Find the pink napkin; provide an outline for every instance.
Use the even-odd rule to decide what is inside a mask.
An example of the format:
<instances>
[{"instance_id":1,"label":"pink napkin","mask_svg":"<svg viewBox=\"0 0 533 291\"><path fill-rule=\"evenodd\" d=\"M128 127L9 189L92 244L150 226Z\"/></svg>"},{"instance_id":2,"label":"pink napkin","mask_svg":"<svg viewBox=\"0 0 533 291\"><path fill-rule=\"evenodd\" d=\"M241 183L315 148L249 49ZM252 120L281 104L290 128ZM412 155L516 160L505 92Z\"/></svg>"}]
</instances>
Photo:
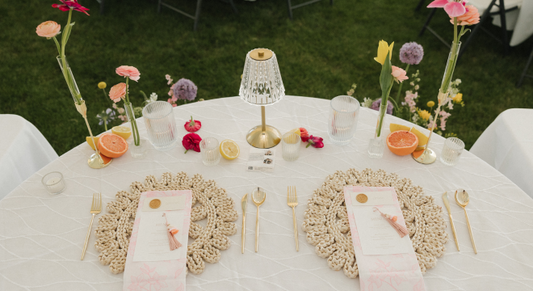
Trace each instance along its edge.
<instances>
[{"instance_id":1,"label":"pink napkin","mask_svg":"<svg viewBox=\"0 0 533 291\"><path fill-rule=\"evenodd\" d=\"M364 255L355 220L354 211L358 211L358 207L373 207L371 206L354 206L352 202L352 193L358 193L362 192L369 193L378 191L389 190L392 196L392 206L395 210L394 213L387 213L397 216L399 224L405 226L405 221L402 214L394 188L382 187L368 187L348 186L344 188L345 201L347 209L353 243L359 270L360 286L362 291L373 290L371 291L384 290L410 290L422 291L426 290L416 255L411 244L407 253L384 255ZM379 218L379 213L375 215ZM406 235L404 238L409 239Z\"/></svg>"},{"instance_id":2,"label":"pink napkin","mask_svg":"<svg viewBox=\"0 0 533 291\"><path fill-rule=\"evenodd\" d=\"M125 269L123 282L123 290L174 290L185 290L186 262L186 254L191 213L192 193L189 189L180 191L158 191L146 192L141 195L132 233L130 240ZM185 257L175 260L145 261L134 261L136 248L138 244L139 227L144 213L142 209L147 209L144 205L146 200L147 203L155 197L170 197L183 196L180 201L184 202L184 207L180 209L184 224L174 225L185 238L182 238L180 242L183 245L179 248L184 248L185 253ZM157 213L158 218L164 212L168 213L171 211L161 211ZM161 224L165 224L165 218L161 216ZM161 242L168 244L168 236L166 241ZM177 252L177 249L172 252Z\"/></svg>"}]
</instances>

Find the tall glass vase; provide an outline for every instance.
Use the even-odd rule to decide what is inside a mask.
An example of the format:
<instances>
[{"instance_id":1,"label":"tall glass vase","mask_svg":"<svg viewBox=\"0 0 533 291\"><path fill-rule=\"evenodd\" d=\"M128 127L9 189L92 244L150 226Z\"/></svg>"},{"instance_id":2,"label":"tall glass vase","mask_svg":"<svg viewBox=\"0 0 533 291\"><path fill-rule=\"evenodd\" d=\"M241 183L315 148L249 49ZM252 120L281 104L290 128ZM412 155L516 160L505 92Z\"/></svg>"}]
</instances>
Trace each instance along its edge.
<instances>
[{"instance_id":1,"label":"tall glass vase","mask_svg":"<svg viewBox=\"0 0 533 291\"><path fill-rule=\"evenodd\" d=\"M450 86L456 66L458 58L461 45L461 42L452 42L451 48L445 69L438 95L438 104L437 108L433 117L433 121L431 122L432 128L429 128L430 132L429 133L428 140L425 146L424 150L422 154L418 154L415 151L412 155L413 159L422 164L431 164L435 162L437 157L436 153L429 146L431 139L432 134L436 126L437 119L439 115L442 106L450 94Z\"/></svg>"},{"instance_id":2,"label":"tall glass vase","mask_svg":"<svg viewBox=\"0 0 533 291\"><path fill-rule=\"evenodd\" d=\"M147 139L141 139L139 133L137 124L134 111L133 105L130 101L130 103L124 103L124 107L128 120L130 121L133 140L129 145L129 152L133 158L141 159L145 157L146 153L146 147Z\"/></svg>"},{"instance_id":3,"label":"tall glass vase","mask_svg":"<svg viewBox=\"0 0 533 291\"><path fill-rule=\"evenodd\" d=\"M385 121L386 112L388 104L388 99L384 103L382 99L380 106L375 133L373 138L369 140L368 151L368 156L372 158L381 158L383 155L385 147L385 138L383 132L383 125Z\"/></svg>"},{"instance_id":4,"label":"tall glass vase","mask_svg":"<svg viewBox=\"0 0 533 291\"><path fill-rule=\"evenodd\" d=\"M87 108L85 102L82 97L78 87L71 69L67 61L66 57L57 56L56 58L58 62L63 75L67 84L69 90L73 99L77 111L81 114L84 119L90 135L91 139L94 144L94 137L90 126L87 117ZM112 159L106 159L105 163L104 160L101 156L98 149L95 144L95 152L89 157L88 161L88 165L92 168L98 169L106 167L110 162L111 164Z\"/></svg>"}]
</instances>

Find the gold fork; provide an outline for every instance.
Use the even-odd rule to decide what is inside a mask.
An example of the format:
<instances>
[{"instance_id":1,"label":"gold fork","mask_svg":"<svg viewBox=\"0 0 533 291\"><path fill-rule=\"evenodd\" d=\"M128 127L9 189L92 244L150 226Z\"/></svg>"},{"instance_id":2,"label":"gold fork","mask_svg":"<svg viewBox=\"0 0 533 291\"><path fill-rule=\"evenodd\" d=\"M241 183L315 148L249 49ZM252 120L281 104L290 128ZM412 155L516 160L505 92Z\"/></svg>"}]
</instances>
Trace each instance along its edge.
<instances>
[{"instance_id":1,"label":"gold fork","mask_svg":"<svg viewBox=\"0 0 533 291\"><path fill-rule=\"evenodd\" d=\"M299 251L298 232L297 224L296 219L295 212L295 208L298 204L297 198L296 187L294 186L288 186L287 189L287 202L288 206L292 208L293 218L294 232L295 238L296 250Z\"/></svg>"},{"instance_id":2,"label":"gold fork","mask_svg":"<svg viewBox=\"0 0 533 291\"><path fill-rule=\"evenodd\" d=\"M92 218L89 227L86 237L84 247L82 253L81 260L83 260L86 252L90 236L92 226L95 215L100 213L101 211L102 206L101 195L100 193L94 193L90 212L92 214Z\"/></svg>"}]
</instances>

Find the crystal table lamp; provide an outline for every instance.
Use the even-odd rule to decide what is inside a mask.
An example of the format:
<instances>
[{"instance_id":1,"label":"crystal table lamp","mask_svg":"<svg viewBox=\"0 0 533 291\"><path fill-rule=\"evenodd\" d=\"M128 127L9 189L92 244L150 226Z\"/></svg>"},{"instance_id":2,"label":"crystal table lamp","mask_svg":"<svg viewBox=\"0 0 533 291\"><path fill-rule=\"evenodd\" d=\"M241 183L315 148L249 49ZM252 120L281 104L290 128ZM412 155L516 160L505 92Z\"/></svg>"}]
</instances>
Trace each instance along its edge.
<instances>
[{"instance_id":1,"label":"crystal table lamp","mask_svg":"<svg viewBox=\"0 0 533 291\"><path fill-rule=\"evenodd\" d=\"M274 104L281 100L285 95L285 91L280 72L276 56L270 49L257 48L247 53L241 82L239 92L241 99L253 105L261 106L262 124L251 129L246 136L248 143L254 147L267 149L276 146L281 140L281 133L275 128L265 124L265 106Z\"/></svg>"}]
</instances>

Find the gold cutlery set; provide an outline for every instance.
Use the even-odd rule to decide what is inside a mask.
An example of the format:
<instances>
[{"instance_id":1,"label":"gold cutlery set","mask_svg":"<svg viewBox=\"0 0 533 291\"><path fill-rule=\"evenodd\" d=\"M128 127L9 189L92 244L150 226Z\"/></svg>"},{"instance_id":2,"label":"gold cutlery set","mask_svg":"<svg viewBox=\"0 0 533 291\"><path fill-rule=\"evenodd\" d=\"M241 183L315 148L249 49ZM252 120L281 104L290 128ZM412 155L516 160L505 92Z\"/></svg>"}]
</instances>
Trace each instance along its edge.
<instances>
[{"instance_id":1,"label":"gold cutlery set","mask_svg":"<svg viewBox=\"0 0 533 291\"><path fill-rule=\"evenodd\" d=\"M468 213L467 215L466 207L469 202L469 195L464 189L460 189L455 192L455 200L458 205L464 209L468 229L473 249L475 254L477 254L477 250L472 230L469 220ZM448 199L447 192L445 192L442 197L446 208L448 212L451 226L455 241L456 246L459 252L460 251L457 234L451 213L450 205Z\"/></svg>"},{"instance_id":2,"label":"gold cutlery set","mask_svg":"<svg viewBox=\"0 0 533 291\"><path fill-rule=\"evenodd\" d=\"M256 187L252 192L251 198L257 209L256 217L255 240L255 252L258 252L259 242L259 207L265 202L266 198L266 193L264 189L260 187ZM298 237L297 220L296 222L295 208L298 204L297 198L296 187L294 186L287 186L287 202L288 206L292 208L295 240L296 250L299 251ZM241 198L241 203L243 214L242 224L241 243L241 250L244 255L245 248L246 228L246 213L248 198L248 194L246 194Z\"/></svg>"}]
</instances>

